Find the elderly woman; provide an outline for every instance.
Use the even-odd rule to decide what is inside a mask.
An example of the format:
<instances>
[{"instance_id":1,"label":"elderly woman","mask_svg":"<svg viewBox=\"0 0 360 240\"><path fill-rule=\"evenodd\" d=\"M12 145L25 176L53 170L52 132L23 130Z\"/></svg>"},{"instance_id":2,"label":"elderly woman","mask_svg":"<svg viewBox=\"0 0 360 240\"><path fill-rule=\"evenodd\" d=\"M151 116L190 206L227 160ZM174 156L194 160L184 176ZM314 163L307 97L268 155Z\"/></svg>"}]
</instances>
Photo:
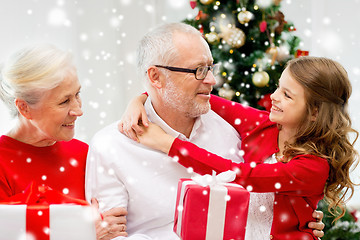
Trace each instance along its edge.
<instances>
[{"instance_id":1,"label":"elderly woman","mask_svg":"<svg viewBox=\"0 0 360 240\"><path fill-rule=\"evenodd\" d=\"M26 48L14 54L3 67L0 87L1 97L10 110L12 115L16 118L16 124L8 133L0 137L0 201L21 192L31 183L48 186L71 197L85 199L84 186L86 157L88 149L88 144L72 138L74 134L75 122L83 113L81 109L80 86L76 71L69 54L49 45L39 45ZM126 229L126 210L122 208L115 208L100 214L106 224L104 225L100 218L96 222L97 239L111 239L118 236L127 236ZM97 202L94 198L91 203L97 207Z\"/></svg>"}]
</instances>

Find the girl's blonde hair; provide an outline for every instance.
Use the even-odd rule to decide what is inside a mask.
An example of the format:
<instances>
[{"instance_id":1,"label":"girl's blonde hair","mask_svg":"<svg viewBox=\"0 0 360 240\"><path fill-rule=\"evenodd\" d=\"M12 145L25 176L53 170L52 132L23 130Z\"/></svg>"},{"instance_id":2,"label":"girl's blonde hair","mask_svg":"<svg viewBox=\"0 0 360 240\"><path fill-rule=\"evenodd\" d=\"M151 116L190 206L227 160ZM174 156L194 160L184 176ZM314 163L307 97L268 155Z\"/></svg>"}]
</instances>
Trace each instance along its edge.
<instances>
[{"instance_id":1,"label":"girl's blonde hair","mask_svg":"<svg viewBox=\"0 0 360 240\"><path fill-rule=\"evenodd\" d=\"M15 103L15 98L20 98L31 104L36 104L41 98L44 91L52 89L58 86L69 73L75 74L75 68L72 62L72 57L70 53L61 50L49 44L38 44L24 48L12 55L5 64L1 72L0 83L0 96L9 109L12 116L16 117L18 113Z\"/></svg>"},{"instance_id":2,"label":"girl's blonde hair","mask_svg":"<svg viewBox=\"0 0 360 240\"><path fill-rule=\"evenodd\" d=\"M322 57L301 57L287 62L287 67L292 77L304 87L307 107L307 115L301 120L294 144L287 144L284 154L288 160L299 154L313 154L321 157L327 159L330 166L329 177L324 190L325 198L329 204L329 212L336 216L335 221L342 217L345 213L345 203L347 194L350 190L350 198L352 197L355 185L351 180L349 175L351 167L358 165L358 154L354 147L354 144L358 137L358 132L351 127L351 121L348 111L348 100L351 94L352 88L346 71L338 62ZM309 121L309 116L313 116L315 113L316 121ZM350 140L350 133L354 133L354 141Z\"/></svg>"}]
</instances>

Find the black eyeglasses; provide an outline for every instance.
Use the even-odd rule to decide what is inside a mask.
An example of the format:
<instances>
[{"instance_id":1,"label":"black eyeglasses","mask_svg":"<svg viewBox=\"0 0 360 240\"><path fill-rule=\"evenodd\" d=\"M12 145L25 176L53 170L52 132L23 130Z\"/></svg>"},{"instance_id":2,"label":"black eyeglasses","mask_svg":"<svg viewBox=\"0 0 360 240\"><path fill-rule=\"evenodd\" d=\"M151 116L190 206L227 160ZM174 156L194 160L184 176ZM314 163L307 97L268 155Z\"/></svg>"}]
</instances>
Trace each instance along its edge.
<instances>
[{"instance_id":1,"label":"black eyeglasses","mask_svg":"<svg viewBox=\"0 0 360 240\"><path fill-rule=\"evenodd\" d=\"M212 75L217 75L219 72L220 68L220 64L215 64L211 66L202 66L198 67L195 69L182 68L176 67L167 66L157 65L154 66L158 67L167 69L171 71L182 72L190 73L194 73L197 80L202 80L206 78L208 71L210 71L214 74Z\"/></svg>"}]
</instances>

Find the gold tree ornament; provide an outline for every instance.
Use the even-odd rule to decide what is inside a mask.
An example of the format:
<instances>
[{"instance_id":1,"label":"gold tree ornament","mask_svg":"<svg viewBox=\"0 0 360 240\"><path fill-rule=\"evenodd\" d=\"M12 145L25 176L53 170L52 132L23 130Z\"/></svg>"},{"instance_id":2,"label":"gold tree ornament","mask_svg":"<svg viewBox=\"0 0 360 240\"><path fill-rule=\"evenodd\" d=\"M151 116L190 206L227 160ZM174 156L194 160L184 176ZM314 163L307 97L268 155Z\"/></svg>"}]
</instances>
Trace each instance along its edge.
<instances>
[{"instance_id":1,"label":"gold tree ornament","mask_svg":"<svg viewBox=\"0 0 360 240\"><path fill-rule=\"evenodd\" d=\"M220 88L218 92L219 96L220 96L226 99L230 100L234 97L235 93L235 91L228 85L230 84L225 83L222 88Z\"/></svg>"},{"instance_id":2,"label":"gold tree ornament","mask_svg":"<svg viewBox=\"0 0 360 240\"><path fill-rule=\"evenodd\" d=\"M252 78L252 80L253 84L257 87L265 87L269 82L270 78L267 72L265 71L257 71L259 72L255 72Z\"/></svg>"},{"instance_id":3,"label":"gold tree ornament","mask_svg":"<svg viewBox=\"0 0 360 240\"><path fill-rule=\"evenodd\" d=\"M282 0L273 0L273 2L277 7L281 2Z\"/></svg>"},{"instance_id":4,"label":"gold tree ornament","mask_svg":"<svg viewBox=\"0 0 360 240\"><path fill-rule=\"evenodd\" d=\"M246 10L243 10L239 12L237 16L238 20L241 24L244 24L250 22L250 21L254 16L251 12Z\"/></svg>"},{"instance_id":5,"label":"gold tree ornament","mask_svg":"<svg viewBox=\"0 0 360 240\"><path fill-rule=\"evenodd\" d=\"M208 43L209 42L211 44L215 44L219 43L220 39L219 35L215 32L211 32L206 34L205 33L205 37Z\"/></svg>"},{"instance_id":6,"label":"gold tree ornament","mask_svg":"<svg viewBox=\"0 0 360 240\"><path fill-rule=\"evenodd\" d=\"M218 89L219 88L223 86L225 81L225 80L222 76L221 74L218 74L214 76L216 81L216 85L215 83L214 88Z\"/></svg>"},{"instance_id":7,"label":"gold tree ornament","mask_svg":"<svg viewBox=\"0 0 360 240\"><path fill-rule=\"evenodd\" d=\"M205 5L208 5L212 3L214 1L212 0L200 0L201 3Z\"/></svg>"},{"instance_id":8,"label":"gold tree ornament","mask_svg":"<svg viewBox=\"0 0 360 240\"><path fill-rule=\"evenodd\" d=\"M226 43L235 48L239 48L243 46L244 45L246 40L246 36L244 32L241 29L234 27L226 29L222 32L221 36Z\"/></svg>"},{"instance_id":9,"label":"gold tree ornament","mask_svg":"<svg viewBox=\"0 0 360 240\"><path fill-rule=\"evenodd\" d=\"M283 62L289 58L290 56L290 54L289 47L285 46L286 45L281 45L280 47L279 45L278 53L276 59L279 62Z\"/></svg>"},{"instance_id":10,"label":"gold tree ornament","mask_svg":"<svg viewBox=\"0 0 360 240\"><path fill-rule=\"evenodd\" d=\"M267 49L266 52L270 57L271 59L271 63L272 67L274 65L280 50L278 49L280 48L272 44L272 46Z\"/></svg>"}]
</instances>

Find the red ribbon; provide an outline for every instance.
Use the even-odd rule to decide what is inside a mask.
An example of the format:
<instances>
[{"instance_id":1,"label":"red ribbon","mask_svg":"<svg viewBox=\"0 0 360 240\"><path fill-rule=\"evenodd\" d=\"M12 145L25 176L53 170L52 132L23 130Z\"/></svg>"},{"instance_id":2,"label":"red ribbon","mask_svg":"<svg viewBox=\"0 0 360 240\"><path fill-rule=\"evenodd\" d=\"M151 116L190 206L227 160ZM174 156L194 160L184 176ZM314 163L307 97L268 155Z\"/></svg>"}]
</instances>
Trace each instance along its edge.
<instances>
[{"instance_id":1,"label":"red ribbon","mask_svg":"<svg viewBox=\"0 0 360 240\"><path fill-rule=\"evenodd\" d=\"M40 206L42 205L38 206L28 206L26 210L26 232L31 236L30 239L47 240L51 239L50 238L49 225L50 227L49 216L49 205Z\"/></svg>"},{"instance_id":2,"label":"red ribbon","mask_svg":"<svg viewBox=\"0 0 360 240\"><path fill-rule=\"evenodd\" d=\"M61 204L70 203L80 205L90 205L84 200L73 198L54 190L47 186L37 186L33 181L26 189L24 192L13 196L9 198L4 201L0 202L0 204L5 204L14 205L25 204L27 205L26 214L26 230L27 234L31 235L32 239L43 240L50 240L49 229L50 224L49 221L49 204Z\"/></svg>"}]
</instances>

